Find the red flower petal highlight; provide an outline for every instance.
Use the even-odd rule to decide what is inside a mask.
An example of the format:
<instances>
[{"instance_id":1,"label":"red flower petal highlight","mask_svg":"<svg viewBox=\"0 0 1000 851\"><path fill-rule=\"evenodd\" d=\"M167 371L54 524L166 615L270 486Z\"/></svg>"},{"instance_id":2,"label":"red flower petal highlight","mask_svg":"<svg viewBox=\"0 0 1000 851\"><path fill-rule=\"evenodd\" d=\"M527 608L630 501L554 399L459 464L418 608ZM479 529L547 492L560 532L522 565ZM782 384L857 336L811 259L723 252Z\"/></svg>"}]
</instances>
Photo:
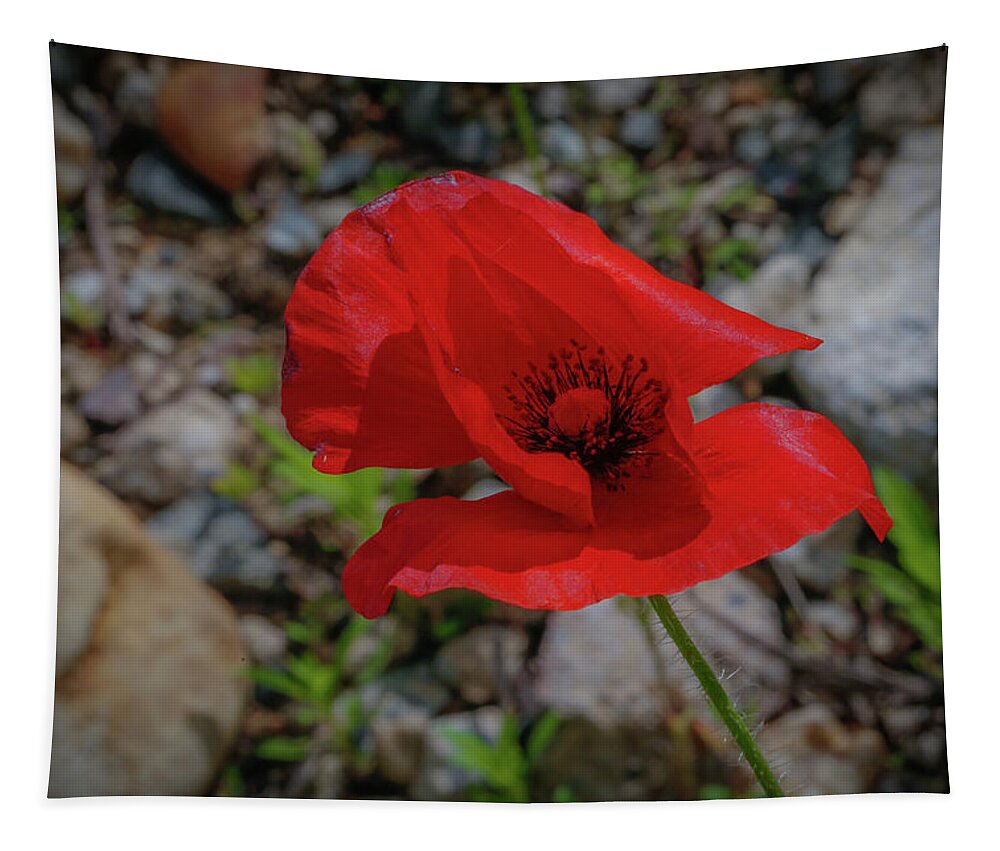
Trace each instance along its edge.
<instances>
[{"instance_id":1,"label":"red flower petal highlight","mask_svg":"<svg viewBox=\"0 0 1000 851\"><path fill-rule=\"evenodd\" d=\"M343 587L351 606L368 618L384 614L396 588L418 597L448 588L467 588L526 608L576 609L617 594L637 596L674 592L749 564L792 545L802 536L817 532L857 507L881 540L892 524L876 496L864 461L831 422L816 414L769 405L749 404L733 408L695 426L696 459L711 491L708 519L691 506L669 511L666 499L661 523L649 524L642 539L614 524L579 531L568 520L507 492L474 503L453 499L419 500L392 508L379 533L360 548L345 568Z\"/></svg>"},{"instance_id":2,"label":"red flower petal highlight","mask_svg":"<svg viewBox=\"0 0 1000 851\"><path fill-rule=\"evenodd\" d=\"M478 455L439 389L422 336L416 328L405 274L393 263L385 238L362 217L353 215L329 237L301 274L285 312L287 340L282 386L282 409L290 434L315 453L314 465L323 472L341 473L369 466L416 468L447 466L471 460Z\"/></svg>"},{"instance_id":3,"label":"red flower petal highlight","mask_svg":"<svg viewBox=\"0 0 1000 851\"><path fill-rule=\"evenodd\" d=\"M628 330L631 339L640 339L662 347L675 370L675 388L686 396L727 379L762 357L817 347L821 341L808 335L774 326L754 316L735 309L690 286L668 279L630 252L612 243L592 219L559 203L538 196L511 184L454 171L438 178L414 182L398 189L377 215L398 234L421 222L442 232L449 231L467 244L472 252L503 267L514 277L530 282L544 296L604 340Z\"/></svg>"},{"instance_id":4,"label":"red flower petal highlight","mask_svg":"<svg viewBox=\"0 0 1000 851\"><path fill-rule=\"evenodd\" d=\"M732 375L760 357L818 345L819 340L773 326L661 275L630 253L610 242L590 219L504 182L456 172L407 184L351 214L327 240L301 275L286 311L288 339L282 409L292 436L317 453L315 465L326 472L342 472L372 465L403 467L447 466L482 455L528 497L586 523L592 520L588 484L558 458L524 457L488 419L484 397L496 396L496 388L478 380L473 388L443 377L439 357L452 357L448 350L430 352L445 327L466 328L479 308L493 310L479 325L517 320L506 335L540 358L568 341L564 330L573 326L577 337L596 341L620 358L637 339L675 394L684 397ZM483 348L480 364L509 366L514 349L498 347L499 328ZM539 334L548 316L558 316L563 333ZM691 418L682 412L680 422L670 422L681 440ZM413 305L429 319L419 329Z\"/></svg>"}]
</instances>

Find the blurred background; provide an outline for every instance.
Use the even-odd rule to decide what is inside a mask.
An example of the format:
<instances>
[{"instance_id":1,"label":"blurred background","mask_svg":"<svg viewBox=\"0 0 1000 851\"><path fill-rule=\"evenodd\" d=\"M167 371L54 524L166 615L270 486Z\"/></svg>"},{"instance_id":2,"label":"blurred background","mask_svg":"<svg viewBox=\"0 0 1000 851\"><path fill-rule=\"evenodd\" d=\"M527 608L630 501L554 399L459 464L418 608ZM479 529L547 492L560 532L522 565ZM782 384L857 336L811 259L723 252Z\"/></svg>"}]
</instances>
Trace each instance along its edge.
<instances>
[{"instance_id":1,"label":"blurred background","mask_svg":"<svg viewBox=\"0 0 1000 851\"><path fill-rule=\"evenodd\" d=\"M418 496L486 497L502 486L483 463L426 471L366 470L335 478L312 472L308 453L288 437L278 410L284 305L302 265L347 212L406 180L456 167L507 180L585 211L619 242L666 274L773 322L825 338L818 351L770 359L691 400L698 420L750 399L811 408L830 416L864 453L897 527L882 546L855 515L784 553L678 596L676 607L746 713L790 794L947 790L937 520L937 288L940 173L946 52L943 48L842 62L680 77L512 85L390 81L219 65L55 44L51 45L62 306L62 489L56 704L50 794L202 794L235 796L567 801L753 797L758 788L674 650L641 603L623 598L569 614L526 611L458 591L414 601L399 593L389 615L369 623L351 614L338 585L343 563L393 503Z\"/></svg>"}]
</instances>

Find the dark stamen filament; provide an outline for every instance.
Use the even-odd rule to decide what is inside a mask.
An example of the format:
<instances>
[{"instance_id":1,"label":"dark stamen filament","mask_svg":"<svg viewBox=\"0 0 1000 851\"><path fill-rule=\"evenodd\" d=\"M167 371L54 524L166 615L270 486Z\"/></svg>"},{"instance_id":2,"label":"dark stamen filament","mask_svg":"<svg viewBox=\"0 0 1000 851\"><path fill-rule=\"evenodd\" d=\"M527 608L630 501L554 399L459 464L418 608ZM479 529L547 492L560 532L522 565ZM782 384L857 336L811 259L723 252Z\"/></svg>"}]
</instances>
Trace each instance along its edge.
<instances>
[{"instance_id":1,"label":"dark stamen filament","mask_svg":"<svg viewBox=\"0 0 1000 851\"><path fill-rule=\"evenodd\" d=\"M648 465L655 454L649 447L664 430L664 408L666 394L660 381L645 377L649 370L647 359L627 355L617 369L609 365L603 347L588 357L587 346L571 340L571 349L563 348L558 355L550 354L546 369L529 361L527 374L512 372L513 384L503 387L514 412L512 416L500 416L501 421L517 443L528 452L559 452L581 464L591 476L613 491L621 490L634 471Z\"/></svg>"}]
</instances>

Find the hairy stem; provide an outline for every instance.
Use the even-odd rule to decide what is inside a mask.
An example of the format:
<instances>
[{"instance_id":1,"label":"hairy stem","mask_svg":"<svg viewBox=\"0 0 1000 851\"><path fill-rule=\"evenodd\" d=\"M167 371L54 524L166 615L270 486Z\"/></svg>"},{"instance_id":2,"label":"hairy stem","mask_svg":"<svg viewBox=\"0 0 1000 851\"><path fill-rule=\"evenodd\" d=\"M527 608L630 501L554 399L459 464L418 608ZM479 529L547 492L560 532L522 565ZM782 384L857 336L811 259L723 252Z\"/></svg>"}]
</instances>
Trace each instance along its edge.
<instances>
[{"instance_id":1,"label":"hairy stem","mask_svg":"<svg viewBox=\"0 0 1000 851\"><path fill-rule=\"evenodd\" d=\"M666 596L653 594L649 600L661 623L700 683L714 709L731 733L768 797L783 797L784 793L777 779L754 739L744 717L734 705L712 669L677 616Z\"/></svg>"}]
</instances>

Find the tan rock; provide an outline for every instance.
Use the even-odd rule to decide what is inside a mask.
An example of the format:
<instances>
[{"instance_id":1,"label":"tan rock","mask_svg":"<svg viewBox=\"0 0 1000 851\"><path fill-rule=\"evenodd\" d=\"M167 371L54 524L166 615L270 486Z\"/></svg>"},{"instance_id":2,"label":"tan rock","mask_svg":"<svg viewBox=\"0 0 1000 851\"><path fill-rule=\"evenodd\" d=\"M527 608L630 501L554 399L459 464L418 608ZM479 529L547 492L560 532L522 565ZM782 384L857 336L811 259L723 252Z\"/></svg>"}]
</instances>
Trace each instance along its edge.
<instances>
[{"instance_id":1,"label":"tan rock","mask_svg":"<svg viewBox=\"0 0 1000 851\"><path fill-rule=\"evenodd\" d=\"M49 794L53 797L104 795L190 795L206 791L237 733L248 686L239 672L246 659L234 615L222 598L199 581L181 562L153 542L140 524L119 501L71 466L62 465L56 695Z\"/></svg>"},{"instance_id":2,"label":"tan rock","mask_svg":"<svg viewBox=\"0 0 1000 851\"><path fill-rule=\"evenodd\" d=\"M885 753L885 742L876 730L864 728L851 729L843 725L826 704L814 703L788 712L765 726L758 737L758 742L765 755L778 770L786 794L801 796L863 793L869 791Z\"/></svg>"},{"instance_id":3,"label":"tan rock","mask_svg":"<svg viewBox=\"0 0 1000 851\"><path fill-rule=\"evenodd\" d=\"M157 124L161 134L173 150L193 168L221 189L233 193L244 188L259 162L271 149L270 127L264 103L267 69L206 62L187 61L176 66L160 89L157 104Z\"/></svg>"}]
</instances>

